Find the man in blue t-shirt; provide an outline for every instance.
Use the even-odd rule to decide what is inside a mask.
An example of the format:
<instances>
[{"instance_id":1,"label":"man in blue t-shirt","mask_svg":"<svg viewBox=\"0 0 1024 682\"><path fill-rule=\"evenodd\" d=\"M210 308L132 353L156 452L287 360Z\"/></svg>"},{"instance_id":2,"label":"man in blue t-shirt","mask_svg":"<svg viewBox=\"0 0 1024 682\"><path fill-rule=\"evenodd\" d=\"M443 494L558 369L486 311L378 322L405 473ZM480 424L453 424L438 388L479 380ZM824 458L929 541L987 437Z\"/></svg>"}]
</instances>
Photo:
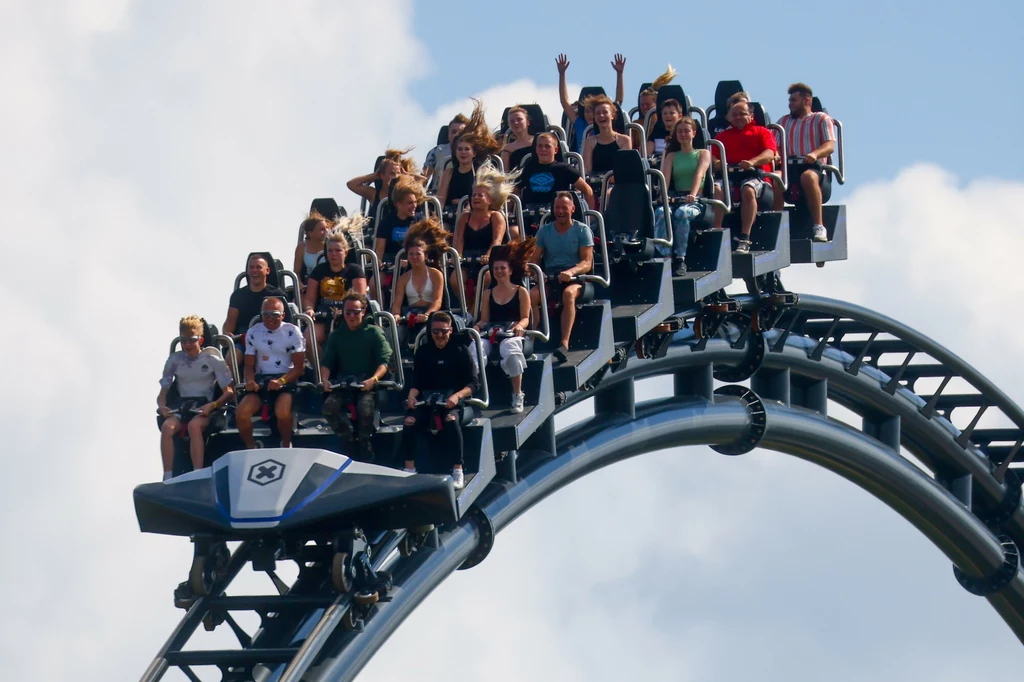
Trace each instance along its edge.
<instances>
[{"instance_id":1,"label":"man in blue t-shirt","mask_svg":"<svg viewBox=\"0 0 1024 682\"><path fill-rule=\"evenodd\" d=\"M560 362L566 362L570 337L576 314L575 304L582 291L582 285L574 280L576 276L592 272L594 235L586 224L573 220L574 204L570 192L561 191L556 194L553 208L554 222L543 225L537 233L537 247L532 258L533 262L540 264L549 278L557 278L558 285L549 287L549 300L562 303L560 345L552 352ZM539 290L535 288L530 291L535 321L539 317Z\"/></svg>"}]
</instances>

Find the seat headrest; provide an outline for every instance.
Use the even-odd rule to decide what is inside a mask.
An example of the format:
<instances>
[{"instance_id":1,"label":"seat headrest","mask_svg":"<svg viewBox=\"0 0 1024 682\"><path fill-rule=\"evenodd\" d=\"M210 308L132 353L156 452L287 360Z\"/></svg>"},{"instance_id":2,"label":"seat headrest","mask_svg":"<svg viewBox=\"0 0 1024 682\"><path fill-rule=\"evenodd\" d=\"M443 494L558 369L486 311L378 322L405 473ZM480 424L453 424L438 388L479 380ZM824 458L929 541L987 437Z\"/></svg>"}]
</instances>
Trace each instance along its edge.
<instances>
[{"instance_id":1,"label":"seat headrest","mask_svg":"<svg viewBox=\"0 0 1024 682\"><path fill-rule=\"evenodd\" d=\"M339 206L334 198L317 198L311 201L310 212L316 212L330 220L336 220L341 217L348 216L344 207Z\"/></svg>"},{"instance_id":2,"label":"seat headrest","mask_svg":"<svg viewBox=\"0 0 1024 682\"><path fill-rule=\"evenodd\" d=\"M827 113L827 109L823 107L822 103L819 97L815 96L812 99L812 112L818 112Z\"/></svg>"},{"instance_id":3,"label":"seat headrest","mask_svg":"<svg viewBox=\"0 0 1024 682\"><path fill-rule=\"evenodd\" d=\"M547 118L539 104L523 104L517 105L527 112L529 118L528 131L532 136L547 130L548 123ZM508 130L508 116L509 112L512 107L506 107L503 112L501 122L500 133L505 134Z\"/></svg>"},{"instance_id":4,"label":"seat headrest","mask_svg":"<svg viewBox=\"0 0 1024 682\"><path fill-rule=\"evenodd\" d=\"M278 263L269 252L252 252L246 257L245 279L248 283L247 267L249 259L255 256L260 256L264 258L268 264L269 270L267 281L268 285L274 287L281 288Z\"/></svg>"},{"instance_id":5,"label":"seat headrest","mask_svg":"<svg viewBox=\"0 0 1024 682\"><path fill-rule=\"evenodd\" d=\"M768 125L768 118L764 107L758 102L750 102L749 104L754 121L757 125L764 126Z\"/></svg>"},{"instance_id":6,"label":"seat headrest","mask_svg":"<svg viewBox=\"0 0 1024 682\"><path fill-rule=\"evenodd\" d=\"M638 150L624 150L620 149L615 154L613 160L613 168L616 186L626 183L646 183L646 166Z\"/></svg>"},{"instance_id":7,"label":"seat headrest","mask_svg":"<svg viewBox=\"0 0 1024 682\"><path fill-rule=\"evenodd\" d=\"M579 191L574 190L569 193L572 195L574 208L573 219L583 222L586 222L584 216L586 206ZM553 216L554 208L554 203L557 198L553 199L551 205L551 211Z\"/></svg>"},{"instance_id":8,"label":"seat headrest","mask_svg":"<svg viewBox=\"0 0 1024 682\"><path fill-rule=\"evenodd\" d=\"M657 97L657 110L659 113L663 103L668 100L673 99L679 102L684 109L683 114L685 115L688 104L686 96L681 86L677 84L669 84L663 86L658 90Z\"/></svg>"},{"instance_id":9,"label":"seat headrest","mask_svg":"<svg viewBox=\"0 0 1024 682\"><path fill-rule=\"evenodd\" d=\"M733 95L743 90L741 82L737 80L720 81L716 87L714 105L715 103L716 117L724 119L727 113L727 103L729 98Z\"/></svg>"},{"instance_id":10,"label":"seat headrest","mask_svg":"<svg viewBox=\"0 0 1024 682\"><path fill-rule=\"evenodd\" d=\"M446 124L440 128L437 138L436 143L437 145L441 145L448 144L448 139L449 125Z\"/></svg>"}]
</instances>

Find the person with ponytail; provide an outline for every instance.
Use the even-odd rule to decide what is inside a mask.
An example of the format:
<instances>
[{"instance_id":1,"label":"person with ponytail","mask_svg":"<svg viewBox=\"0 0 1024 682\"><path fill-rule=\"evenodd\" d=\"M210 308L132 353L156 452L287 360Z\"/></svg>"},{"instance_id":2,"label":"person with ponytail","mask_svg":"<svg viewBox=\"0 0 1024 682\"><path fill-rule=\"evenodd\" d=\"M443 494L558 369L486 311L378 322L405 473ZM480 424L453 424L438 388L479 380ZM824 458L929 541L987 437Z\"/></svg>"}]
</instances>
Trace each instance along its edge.
<instances>
[{"instance_id":1,"label":"person with ponytail","mask_svg":"<svg viewBox=\"0 0 1024 682\"><path fill-rule=\"evenodd\" d=\"M488 263L491 250L504 242L508 230L506 218L501 209L514 189L517 172L507 176L486 163L478 170L471 195L469 210L463 212L457 221L454 236L454 247L461 257L479 259L477 263L463 265L463 277L467 285L467 298L473 300L472 285L481 266ZM454 271L449 280L453 287L457 287L457 277Z\"/></svg>"},{"instance_id":2,"label":"person with ponytail","mask_svg":"<svg viewBox=\"0 0 1024 682\"><path fill-rule=\"evenodd\" d=\"M444 207L454 209L462 198L469 195L473 186L476 170L490 157L499 153L502 147L488 128L484 116L484 110L481 102L474 99L475 105L468 123L459 135L453 141L454 156L451 166L443 172L439 186L437 196Z\"/></svg>"},{"instance_id":3,"label":"person with ponytail","mask_svg":"<svg viewBox=\"0 0 1024 682\"><path fill-rule=\"evenodd\" d=\"M362 267L355 263L346 263L350 240L361 244L363 229L368 222L368 218L358 213L351 216L343 217L327 236L326 261L319 264L310 272L303 301L305 312L315 319L315 337L318 347L322 347L333 324L341 313L342 303L347 291L355 291L365 295L367 291L367 277Z\"/></svg>"},{"instance_id":4,"label":"person with ponytail","mask_svg":"<svg viewBox=\"0 0 1024 682\"><path fill-rule=\"evenodd\" d=\"M319 256L323 253L327 234L333 226L332 222L315 211L311 211L300 225L303 235L303 240L297 245L295 250L293 272L297 273L300 281L300 288L304 292L309 274L316 266Z\"/></svg>"}]
</instances>

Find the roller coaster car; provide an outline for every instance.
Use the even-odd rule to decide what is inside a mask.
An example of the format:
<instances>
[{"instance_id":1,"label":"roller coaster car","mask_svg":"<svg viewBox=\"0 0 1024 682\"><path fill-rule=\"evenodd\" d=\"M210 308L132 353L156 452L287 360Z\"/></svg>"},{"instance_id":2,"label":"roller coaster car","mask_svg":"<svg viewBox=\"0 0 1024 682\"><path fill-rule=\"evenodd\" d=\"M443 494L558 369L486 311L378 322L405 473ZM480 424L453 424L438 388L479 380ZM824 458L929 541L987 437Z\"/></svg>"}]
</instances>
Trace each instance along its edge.
<instances>
[{"instance_id":1,"label":"roller coaster car","mask_svg":"<svg viewBox=\"0 0 1024 682\"><path fill-rule=\"evenodd\" d=\"M160 483L142 484L133 491L140 531L192 537L196 549L187 585L193 596L206 596L223 576L228 564L227 540L256 540L264 551L254 554L254 569L270 571L278 558L330 559L333 586L343 592L356 589L358 598L376 601L390 588L389 576L374 573L370 568L367 535L385 531L453 522L458 519L454 489L449 477L406 473L388 468L357 462L343 455L320 449L291 448L232 451L220 458L213 466ZM188 597L179 587L175 601L187 606Z\"/></svg>"},{"instance_id":2,"label":"roller coaster car","mask_svg":"<svg viewBox=\"0 0 1024 682\"><path fill-rule=\"evenodd\" d=\"M615 153L613 169L615 183L604 212L603 227L608 241L601 245L600 260L595 253L595 268L600 264L605 266L606 279L615 281L615 286L609 287L608 292L612 307L614 339L618 343L631 343L645 334L674 312L673 289L669 261L655 255L654 213L652 205L652 179L657 181L664 203L668 203L667 187L660 171L649 168L645 159L635 150L621 150Z\"/></svg>"}]
</instances>

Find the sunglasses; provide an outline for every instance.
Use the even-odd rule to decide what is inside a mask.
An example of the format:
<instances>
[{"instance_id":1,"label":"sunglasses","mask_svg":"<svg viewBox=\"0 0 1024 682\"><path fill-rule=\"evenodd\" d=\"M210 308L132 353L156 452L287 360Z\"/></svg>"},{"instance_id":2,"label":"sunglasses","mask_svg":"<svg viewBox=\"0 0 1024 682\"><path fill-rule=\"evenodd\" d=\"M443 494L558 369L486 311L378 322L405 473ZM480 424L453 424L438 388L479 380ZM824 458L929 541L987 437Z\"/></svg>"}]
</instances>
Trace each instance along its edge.
<instances>
[{"instance_id":1,"label":"sunglasses","mask_svg":"<svg viewBox=\"0 0 1024 682\"><path fill-rule=\"evenodd\" d=\"M197 343L203 338L200 336L191 336L187 337L181 337L179 341L183 344L189 343Z\"/></svg>"},{"instance_id":2,"label":"sunglasses","mask_svg":"<svg viewBox=\"0 0 1024 682\"><path fill-rule=\"evenodd\" d=\"M353 309L347 308L343 310L343 314L347 316L357 316L363 313L364 308L357 309Z\"/></svg>"},{"instance_id":3,"label":"sunglasses","mask_svg":"<svg viewBox=\"0 0 1024 682\"><path fill-rule=\"evenodd\" d=\"M437 336L442 336L451 332L451 328L431 328L431 334Z\"/></svg>"},{"instance_id":4,"label":"sunglasses","mask_svg":"<svg viewBox=\"0 0 1024 682\"><path fill-rule=\"evenodd\" d=\"M267 317L275 319L279 319L283 317L285 313L278 311L261 311L261 317Z\"/></svg>"}]
</instances>

